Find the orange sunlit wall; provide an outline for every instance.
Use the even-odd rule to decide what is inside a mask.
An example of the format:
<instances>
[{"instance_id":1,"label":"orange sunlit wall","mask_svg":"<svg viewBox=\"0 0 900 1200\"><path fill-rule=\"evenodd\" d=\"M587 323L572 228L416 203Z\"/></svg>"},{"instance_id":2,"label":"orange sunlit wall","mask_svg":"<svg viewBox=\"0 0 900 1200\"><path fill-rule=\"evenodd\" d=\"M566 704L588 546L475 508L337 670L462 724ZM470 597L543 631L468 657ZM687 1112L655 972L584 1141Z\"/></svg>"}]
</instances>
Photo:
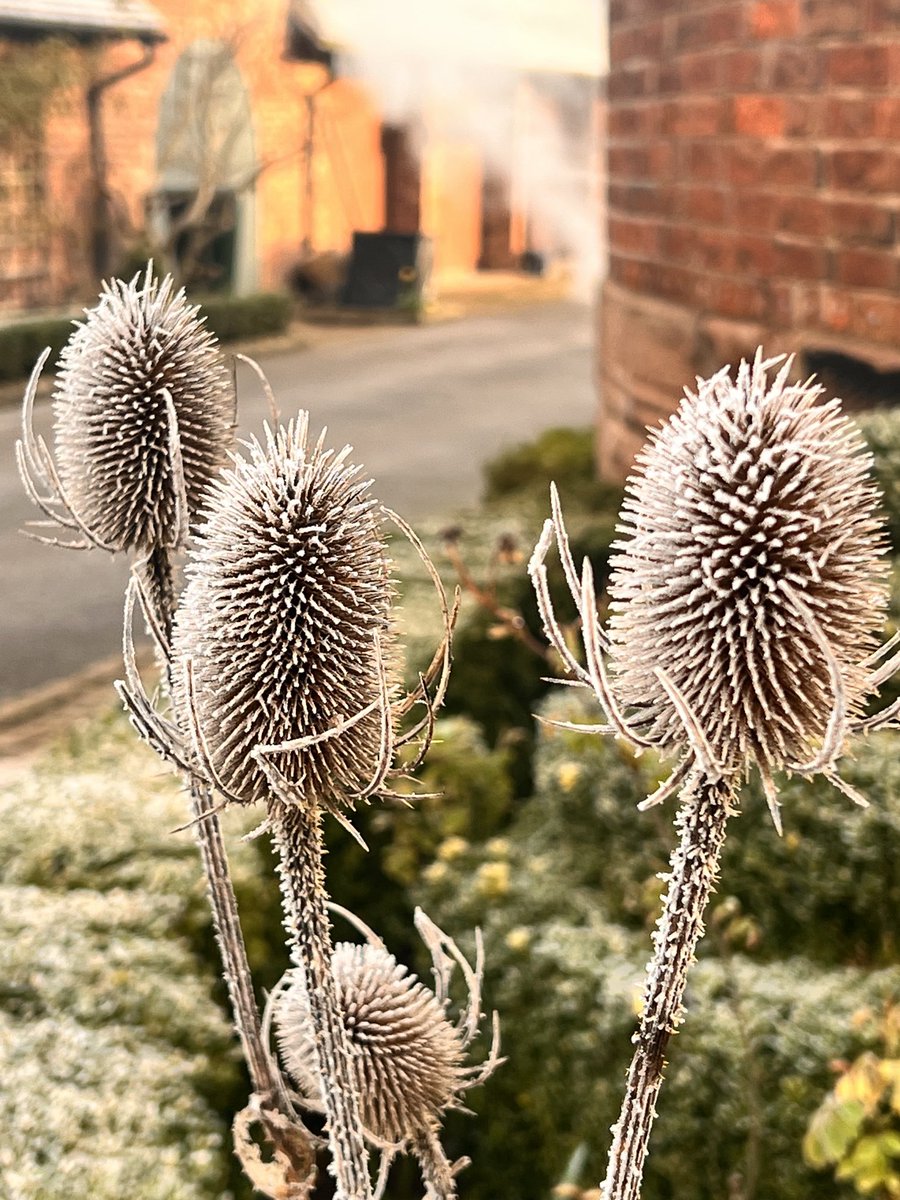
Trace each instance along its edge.
<instances>
[{"instance_id":1,"label":"orange sunlit wall","mask_svg":"<svg viewBox=\"0 0 900 1200\"><path fill-rule=\"evenodd\" d=\"M104 92L103 117L110 188L122 216L122 247L136 246L146 225L148 200L159 188L157 145L161 101L180 55L196 41L228 41L232 46L251 115L257 179L242 216L254 288L279 289L307 247L315 251L349 251L353 230L381 230L385 220L385 167L382 143L382 116L377 101L358 83L341 77L331 82L324 67L286 59L286 6L279 0L153 0L169 40L155 47L152 63ZM482 259L484 182L491 165L480 147L438 112L427 114L421 135L420 228L433 242L436 273L475 271ZM83 87L74 89L70 111L51 116L47 132L48 191L54 224L49 248L54 304L90 296L89 195L86 112ZM509 262L530 244L543 250L546 235L532 217L535 164L528 97L521 87L511 102L511 135L518 163L509 186ZM102 78L141 58L142 48L135 40L80 49L88 78ZM312 208L307 184L309 96L313 96Z\"/></svg>"},{"instance_id":2,"label":"orange sunlit wall","mask_svg":"<svg viewBox=\"0 0 900 1200\"><path fill-rule=\"evenodd\" d=\"M319 94L315 102L314 199L313 248L318 251L347 250L354 230L372 231L382 228L384 221L384 167L381 146L381 117L367 93L354 81L337 79Z\"/></svg>"},{"instance_id":3,"label":"orange sunlit wall","mask_svg":"<svg viewBox=\"0 0 900 1200\"><path fill-rule=\"evenodd\" d=\"M422 232L433 239L435 273L475 269L481 252L481 207L482 161L478 148L472 144L446 140L426 145L423 152L421 222Z\"/></svg>"},{"instance_id":4,"label":"orange sunlit wall","mask_svg":"<svg viewBox=\"0 0 900 1200\"><path fill-rule=\"evenodd\" d=\"M255 186L255 241L258 287L281 287L285 272L297 256L302 235L300 199L303 185L304 88L317 86L319 68L306 68L284 61L285 15L283 3L241 0L153 0L170 40L158 47L153 65L112 88L106 97L105 125L112 186L125 198L138 229L143 221L145 199L156 187L156 139L160 101L180 53L193 42L203 39L232 41L235 49L235 60L248 93L253 122L256 161L261 170ZM134 43L107 50L108 68L138 57Z\"/></svg>"}]
</instances>

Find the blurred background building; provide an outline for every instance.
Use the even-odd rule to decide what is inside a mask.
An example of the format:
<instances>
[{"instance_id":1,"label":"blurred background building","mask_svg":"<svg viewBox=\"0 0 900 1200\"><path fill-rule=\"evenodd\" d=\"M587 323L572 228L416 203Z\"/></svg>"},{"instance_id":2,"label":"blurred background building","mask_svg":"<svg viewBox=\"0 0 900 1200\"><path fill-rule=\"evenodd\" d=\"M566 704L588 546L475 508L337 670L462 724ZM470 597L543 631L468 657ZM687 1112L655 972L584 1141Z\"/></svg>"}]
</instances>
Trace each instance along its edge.
<instances>
[{"instance_id":1,"label":"blurred background building","mask_svg":"<svg viewBox=\"0 0 900 1200\"><path fill-rule=\"evenodd\" d=\"M599 12L581 0L551 6L529 0L536 22L510 0L442 7L426 20L402 0L375 6L356 0L269 2L198 0L0 0L0 243L0 312L62 306L89 294L99 277L134 269L150 255L201 290L226 289L241 293L294 286L332 299L341 285L354 234L398 235L388 248L410 256L420 279L432 260L436 273L499 268L539 272L553 259L595 258L597 234L598 78L602 63ZM361 246L383 252L377 238Z\"/></svg>"}]
</instances>

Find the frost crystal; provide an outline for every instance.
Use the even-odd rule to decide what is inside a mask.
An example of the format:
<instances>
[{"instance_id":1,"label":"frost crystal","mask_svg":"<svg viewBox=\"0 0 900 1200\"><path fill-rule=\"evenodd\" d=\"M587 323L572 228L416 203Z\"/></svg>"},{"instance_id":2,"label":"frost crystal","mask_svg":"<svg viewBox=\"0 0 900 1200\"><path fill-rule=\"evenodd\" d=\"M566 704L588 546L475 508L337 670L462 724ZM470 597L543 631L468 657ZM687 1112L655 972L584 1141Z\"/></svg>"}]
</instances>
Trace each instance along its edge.
<instances>
[{"instance_id":1,"label":"frost crystal","mask_svg":"<svg viewBox=\"0 0 900 1200\"><path fill-rule=\"evenodd\" d=\"M248 459L238 458L212 487L187 574L190 579L179 608L173 641L177 686L192 692L185 698L194 713L198 746L215 782L227 797L246 804L271 795L273 775L283 780L293 799L313 799L331 808L351 803L381 766L390 714L383 660L391 598L389 564L379 514L357 467L346 465L347 448L338 454L308 442L306 414L296 423L267 434L266 445L250 442Z\"/></svg>"},{"instance_id":2,"label":"frost crystal","mask_svg":"<svg viewBox=\"0 0 900 1200\"><path fill-rule=\"evenodd\" d=\"M235 396L216 341L181 291L174 293L171 276L157 282L148 268L144 276L107 283L98 304L78 326L61 354L54 400L57 464L64 495L80 523L98 543L111 550L148 549L183 542L188 515L193 516L213 475L223 463L233 435Z\"/></svg>"},{"instance_id":3,"label":"frost crystal","mask_svg":"<svg viewBox=\"0 0 900 1200\"><path fill-rule=\"evenodd\" d=\"M730 773L756 762L763 774L804 761L838 732L831 728L838 690L843 714L857 715L873 686L865 660L874 645L873 634L882 622L887 598L883 532L862 439L836 399L820 405L821 387L808 383L788 384L789 360L769 385L767 363L758 356L753 366L742 362L734 382L725 369L685 396L677 413L649 438L628 485L611 577L610 661L617 700L631 710L630 723L647 740L665 749L689 749L679 695L722 771Z\"/></svg>"}]
</instances>

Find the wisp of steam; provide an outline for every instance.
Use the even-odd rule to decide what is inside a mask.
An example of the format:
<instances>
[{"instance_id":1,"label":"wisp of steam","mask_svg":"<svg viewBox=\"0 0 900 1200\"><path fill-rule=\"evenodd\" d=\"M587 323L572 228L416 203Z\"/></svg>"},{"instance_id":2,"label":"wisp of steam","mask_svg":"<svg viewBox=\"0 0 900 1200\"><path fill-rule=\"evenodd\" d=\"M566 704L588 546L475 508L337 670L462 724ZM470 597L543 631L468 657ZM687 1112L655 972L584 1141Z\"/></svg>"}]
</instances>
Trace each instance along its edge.
<instances>
[{"instance_id":1,"label":"wisp of steam","mask_svg":"<svg viewBox=\"0 0 900 1200\"><path fill-rule=\"evenodd\" d=\"M589 296L605 264L600 233L599 79L606 71L606 35L601 4L593 0L447 0L440 4L424 4L419 0L310 0L301 7L323 41L336 48L338 74L361 80L375 95L386 122L408 125L421 152L430 137L468 143L481 153L485 168L510 182L512 207L526 215L538 249L569 261L578 293Z\"/></svg>"}]
</instances>

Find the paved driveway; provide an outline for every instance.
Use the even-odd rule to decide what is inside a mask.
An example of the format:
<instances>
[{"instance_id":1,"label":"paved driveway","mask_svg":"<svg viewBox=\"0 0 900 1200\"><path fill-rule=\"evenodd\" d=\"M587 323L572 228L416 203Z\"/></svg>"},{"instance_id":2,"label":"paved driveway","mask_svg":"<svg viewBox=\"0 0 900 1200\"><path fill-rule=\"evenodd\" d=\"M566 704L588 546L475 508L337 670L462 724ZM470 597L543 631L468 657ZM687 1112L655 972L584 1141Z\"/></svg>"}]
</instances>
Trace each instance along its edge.
<instances>
[{"instance_id":1,"label":"paved driveway","mask_svg":"<svg viewBox=\"0 0 900 1200\"><path fill-rule=\"evenodd\" d=\"M285 419L302 407L310 409L314 431L326 423L332 444L352 443L358 460L375 479L378 497L411 519L447 515L478 500L481 464L504 447L529 438L551 425L586 425L592 421L595 403L591 378L592 317L586 306L561 303L434 325L340 331L309 350L262 355L260 361L275 390ZM12 446L18 431L18 413L0 410L0 701L74 672L118 650L122 592L127 576L127 563L98 553L54 550L23 539L17 531L33 514L16 477ZM267 410L260 387L248 368L239 368L240 433L258 432ZM46 404L38 416L39 427L47 431L49 412Z\"/></svg>"}]
</instances>

